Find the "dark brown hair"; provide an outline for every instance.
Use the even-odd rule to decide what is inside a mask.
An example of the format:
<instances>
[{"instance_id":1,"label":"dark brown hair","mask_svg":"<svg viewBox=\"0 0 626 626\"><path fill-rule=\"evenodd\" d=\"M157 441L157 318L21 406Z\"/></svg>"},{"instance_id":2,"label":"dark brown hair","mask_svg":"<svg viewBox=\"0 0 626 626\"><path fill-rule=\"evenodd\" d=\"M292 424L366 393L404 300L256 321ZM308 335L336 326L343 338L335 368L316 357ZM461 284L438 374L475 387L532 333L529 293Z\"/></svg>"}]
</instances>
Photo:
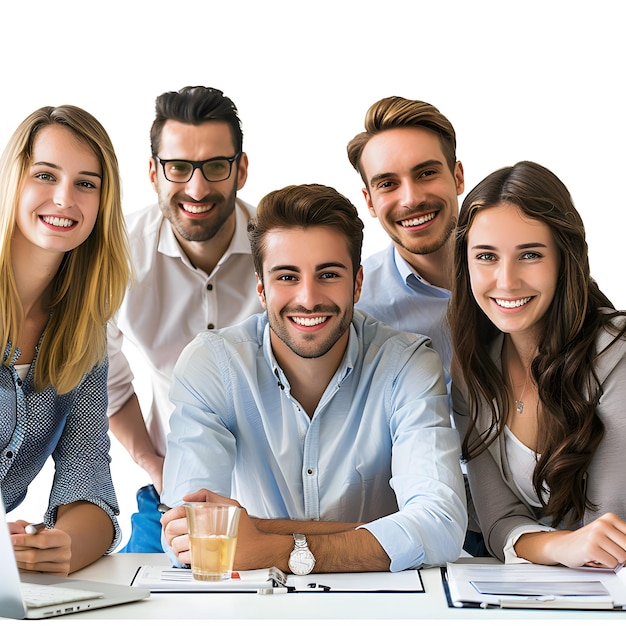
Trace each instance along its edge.
<instances>
[{"instance_id":1,"label":"dark brown hair","mask_svg":"<svg viewBox=\"0 0 626 626\"><path fill-rule=\"evenodd\" d=\"M256 216L248 225L248 233L256 272L260 280L263 280L264 239L267 232L278 229L303 228L321 226L329 227L339 231L345 236L353 266L353 274L355 278L361 263L361 254L364 225L354 205L348 199L333 188L317 184L290 185L282 189L271 192L261 199L257 208Z\"/></svg>"},{"instance_id":2,"label":"dark brown hair","mask_svg":"<svg viewBox=\"0 0 626 626\"><path fill-rule=\"evenodd\" d=\"M549 227L559 252L560 264L555 296L543 319L537 354L531 365L531 373L539 392L539 456L533 475L534 488L548 515L552 516L554 526L570 514L575 522L582 520L586 508L592 510L596 507L586 499L585 474L604 433L604 427L595 410L602 390L594 371L596 337L602 327L608 327L616 337L623 336L624 330L617 330L611 320L622 313L614 311L612 304L591 277L584 226L565 185L550 171L535 163L525 161L492 173L469 192L461 207L455 243L455 277L449 315L455 360L468 390L470 421L462 446L463 457L468 460L484 452L502 433L511 404L507 380L489 356L490 344L500 332L479 307L472 293L468 268L467 237L475 216L481 211L502 203L512 203L531 219L540 221ZM472 438L480 407L486 405L491 412L491 426L476 438ZM547 504L544 483L549 487L549 497Z\"/></svg>"},{"instance_id":3,"label":"dark brown hair","mask_svg":"<svg viewBox=\"0 0 626 626\"><path fill-rule=\"evenodd\" d=\"M220 121L225 122L230 126L232 139L236 155L242 151L243 135L237 109L232 100L224 95L222 91L214 88L199 86L187 86L178 91L165 92L156 98L156 114L150 131L151 145L151 154L156 157L160 148L160 140L163 127L168 120L173 120L186 124L197 125L211 121Z\"/></svg>"}]
</instances>

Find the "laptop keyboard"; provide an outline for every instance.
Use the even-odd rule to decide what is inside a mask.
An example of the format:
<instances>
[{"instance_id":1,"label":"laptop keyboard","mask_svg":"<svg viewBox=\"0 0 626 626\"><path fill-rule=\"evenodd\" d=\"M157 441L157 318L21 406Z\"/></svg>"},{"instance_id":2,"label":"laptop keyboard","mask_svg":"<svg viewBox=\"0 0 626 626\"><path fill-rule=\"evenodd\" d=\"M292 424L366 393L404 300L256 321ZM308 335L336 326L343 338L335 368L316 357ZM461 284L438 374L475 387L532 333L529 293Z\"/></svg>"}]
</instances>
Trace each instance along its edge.
<instances>
[{"instance_id":1,"label":"laptop keyboard","mask_svg":"<svg viewBox=\"0 0 626 626\"><path fill-rule=\"evenodd\" d=\"M94 591L65 587L27 583L22 582L21 585L22 594L27 606L33 608L43 607L58 604L85 600L102 597L104 595Z\"/></svg>"}]
</instances>

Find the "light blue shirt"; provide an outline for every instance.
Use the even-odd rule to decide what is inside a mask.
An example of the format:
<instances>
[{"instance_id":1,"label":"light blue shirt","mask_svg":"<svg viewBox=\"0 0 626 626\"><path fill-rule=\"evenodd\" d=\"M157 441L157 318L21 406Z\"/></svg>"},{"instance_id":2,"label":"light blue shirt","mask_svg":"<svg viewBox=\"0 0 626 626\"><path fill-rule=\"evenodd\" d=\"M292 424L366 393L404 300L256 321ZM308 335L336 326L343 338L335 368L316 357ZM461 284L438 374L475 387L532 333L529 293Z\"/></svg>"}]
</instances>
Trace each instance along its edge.
<instances>
[{"instance_id":1,"label":"light blue shirt","mask_svg":"<svg viewBox=\"0 0 626 626\"><path fill-rule=\"evenodd\" d=\"M457 432L450 426L448 399L440 359L426 338L394 330L356 310L344 358L311 417L290 393L290 385L273 356L266 314L255 315L238 325L218 331L201 333L183 352L174 370L171 399L176 407L170 421L162 500L171 505L181 504L183 496L204 487L238 500L253 517L310 520L359 522L375 536L390 557L392 571L455 560L460 555L467 519L463 482L459 462L460 446Z\"/></svg>"},{"instance_id":2,"label":"light blue shirt","mask_svg":"<svg viewBox=\"0 0 626 626\"><path fill-rule=\"evenodd\" d=\"M418 275L397 251L394 245L390 244L385 250L375 253L363 261L364 277L361 295L356 306L392 327L402 331L422 334L431 338L433 347L441 357L445 371L449 373L452 350L450 334L446 316L451 291L430 284Z\"/></svg>"}]
</instances>

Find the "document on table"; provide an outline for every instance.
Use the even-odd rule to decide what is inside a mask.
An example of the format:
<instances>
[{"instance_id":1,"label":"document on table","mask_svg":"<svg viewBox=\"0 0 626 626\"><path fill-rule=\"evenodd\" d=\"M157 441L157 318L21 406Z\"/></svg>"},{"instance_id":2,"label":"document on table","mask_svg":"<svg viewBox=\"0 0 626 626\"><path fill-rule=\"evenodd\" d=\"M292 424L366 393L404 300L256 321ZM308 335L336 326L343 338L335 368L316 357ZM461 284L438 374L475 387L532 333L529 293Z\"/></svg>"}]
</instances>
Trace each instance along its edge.
<instances>
[{"instance_id":1,"label":"document on table","mask_svg":"<svg viewBox=\"0 0 626 626\"><path fill-rule=\"evenodd\" d=\"M221 581L203 581L195 580L191 570L158 566L142 566L138 570L131 584L133 586L147 588L156 593L163 592L252 592L281 588L288 592L380 592L403 593L423 593L424 589L420 573L416 570L409 570L401 572L375 572L353 573L311 574L305 576L288 575L281 581L271 574L273 570L285 575L275 568L234 572L232 579Z\"/></svg>"},{"instance_id":2,"label":"document on table","mask_svg":"<svg viewBox=\"0 0 626 626\"><path fill-rule=\"evenodd\" d=\"M156 566L142 566L137 571L132 581L131 586L147 588L155 592L205 592L209 591L218 592L232 591L253 592L258 589L269 588L278 583L274 582L272 571L268 569L234 572L230 579L217 581L208 581L196 580L193 576L191 569Z\"/></svg>"},{"instance_id":3,"label":"document on table","mask_svg":"<svg viewBox=\"0 0 626 626\"><path fill-rule=\"evenodd\" d=\"M615 570L596 568L572 568L531 564L473 563L471 558L449 564L441 571L449 606L459 608L508 608L624 610L626 606L626 569Z\"/></svg>"}]
</instances>

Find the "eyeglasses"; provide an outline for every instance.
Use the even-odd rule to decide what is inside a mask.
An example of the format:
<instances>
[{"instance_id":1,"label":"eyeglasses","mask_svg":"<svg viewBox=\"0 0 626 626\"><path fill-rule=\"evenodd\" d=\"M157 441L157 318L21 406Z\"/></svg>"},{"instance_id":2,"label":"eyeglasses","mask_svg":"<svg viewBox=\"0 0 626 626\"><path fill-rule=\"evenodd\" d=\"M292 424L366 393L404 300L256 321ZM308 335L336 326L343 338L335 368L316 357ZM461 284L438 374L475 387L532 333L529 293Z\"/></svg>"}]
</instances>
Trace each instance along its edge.
<instances>
[{"instance_id":1,"label":"eyeglasses","mask_svg":"<svg viewBox=\"0 0 626 626\"><path fill-rule=\"evenodd\" d=\"M168 181L176 183L186 183L192 178L196 169L200 169L205 179L209 182L218 182L226 180L230 177L232 169L232 164L240 157L241 151L232 157L216 157L202 161L197 161L178 159L162 159L155 155L152 156L162 164L164 176Z\"/></svg>"}]
</instances>

